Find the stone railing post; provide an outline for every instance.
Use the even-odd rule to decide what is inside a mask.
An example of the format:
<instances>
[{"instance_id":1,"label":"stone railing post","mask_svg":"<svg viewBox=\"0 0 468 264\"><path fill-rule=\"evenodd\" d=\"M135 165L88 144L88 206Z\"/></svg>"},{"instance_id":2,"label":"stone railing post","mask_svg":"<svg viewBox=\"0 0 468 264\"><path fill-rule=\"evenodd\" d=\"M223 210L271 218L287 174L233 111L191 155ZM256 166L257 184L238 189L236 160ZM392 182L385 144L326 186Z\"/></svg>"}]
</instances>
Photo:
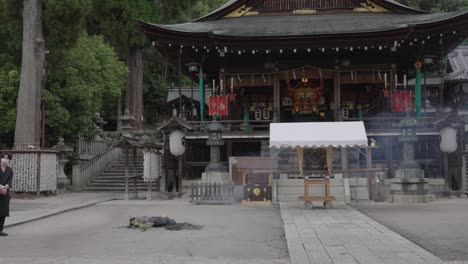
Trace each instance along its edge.
<instances>
[{"instance_id":1,"label":"stone railing post","mask_svg":"<svg viewBox=\"0 0 468 264\"><path fill-rule=\"evenodd\" d=\"M82 180L81 177L82 177L81 173L81 169L80 165L74 165L72 168L72 187L73 191L77 191L77 192L81 191L82 183L81 185Z\"/></svg>"}]
</instances>

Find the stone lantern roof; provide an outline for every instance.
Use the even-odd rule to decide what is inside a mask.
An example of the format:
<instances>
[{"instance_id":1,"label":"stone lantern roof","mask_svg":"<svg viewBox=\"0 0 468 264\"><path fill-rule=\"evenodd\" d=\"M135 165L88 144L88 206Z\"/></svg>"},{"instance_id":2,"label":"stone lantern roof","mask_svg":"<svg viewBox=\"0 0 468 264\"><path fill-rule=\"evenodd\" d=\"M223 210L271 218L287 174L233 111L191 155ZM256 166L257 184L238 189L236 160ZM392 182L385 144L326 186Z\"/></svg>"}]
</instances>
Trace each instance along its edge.
<instances>
[{"instance_id":1,"label":"stone lantern roof","mask_svg":"<svg viewBox=\"0 0 468 264\"><path fill-rule=\"evenodd\" d=\"M64 142L64 138L60 136L59 141L56 145L51 148L54 150L55 150L60 153L65 153L72 152L73 150L73 148L67 146Z\"/></svg>"},{"instance_id":2,"label":"stone lantern roof","mask_svg":"<svg viewBox=\"0 0 468 264\"><path fill-rule=\"evenodd\" d=\"M212 121L208 127L208 131L211 132L223 132L225 129L223 125L215 120L213 122Z\"/></svg>"},{"instance_id":3,"label":"stone lantern roof","mask_svg":"<svg viewBox=\"0 0 468 264\"><path fill-rule=\"evenodd\" d=\"M397 124L396 123L396 127L402 128L405 127L418 127L419 125L418 121L412 117L408 116L403 119Z\"/></svg>"}]
</instances>

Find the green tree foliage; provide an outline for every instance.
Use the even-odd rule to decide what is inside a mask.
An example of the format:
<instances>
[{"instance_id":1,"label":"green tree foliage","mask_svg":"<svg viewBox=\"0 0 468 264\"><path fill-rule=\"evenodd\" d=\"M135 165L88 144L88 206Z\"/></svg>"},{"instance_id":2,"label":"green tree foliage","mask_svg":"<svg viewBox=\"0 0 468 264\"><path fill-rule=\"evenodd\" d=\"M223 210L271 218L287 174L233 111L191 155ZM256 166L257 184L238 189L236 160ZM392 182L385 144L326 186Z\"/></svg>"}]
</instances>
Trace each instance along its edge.
<instances>
[{"instance_id":1,"label":"green tree foliage","mask_svg":"<svg viewBox=\"0 0 468 264\"><path fill-rule=\"evenodd\" d=\"M72 47L80 35L79 33L83 31L83 25L86 16L88 16L91 11L92 5L91 0L69 0L65 1L61 0L44 0L44 30L47 42L45 46L56 49L61 48L63 49Z\"/></svg>"},{"instance_id":2,"label":"green tree foliage","mask_svg":"<svg viewBox=\"0 0 468 264\"><path fill-rule=\"evenodd\" d=\"M22 35L22 2L15 0L0 0L0 54L7 54L14 59L15 63L20 63L21 59ZM9 63L9 60L0 60L0 64L5 63Z\"/></svg>"},{"instance_id":3,"label":"green tree foliage","mask_svg":"<svg viewBox=\"0 0 468 264\"><path fill-rule=\"evenodd\" d=\"M143 0L139 1L127 0L44 0L44 32L46 40L46 48L49 52L46 56L46 82L43 94L46 110L46 128L47 146L55 145L58 135L64 136L69 142L80 133L85 134L91 131L91 118L96 111L106 120L116 120L117 101L121 92L125 87L127 68L122 61L126 60L128 47L137 46L144 48L144 78L145 112L146 121L150 124L156 124L167 111L166 106L167 89L173 82L177 83L177 65L172 65L155 49L149 46L146 38L137 25L138 19L158 23L174 23L185 22L200 17L224 4L227 0ZM17 94L19 85L22 39L22 0L0 0L0 113L2 122L0 122L0 148L12 147L15 123Z\"/></svg>"},{"instance_id":4,"label":"green tree foliage","mask_svg":"<svg viewBox=\"0 0 468 264\"><path fill-rule=\"evenodd\" d=\"M18 92L20 74L19 69L14 63L12 57L7 55L0 55L0 62L2 62L0 66L0 136L0 149L6 148L13 141L13 137L16 117L16 103Z\"/></svg>"},{"instance_id":5,"label":"green tree foliage","mask_svg":"<svg viewBox=\"0 0 468 264\"><path fill-rule=\"evenodd\" d=\"M78 133L89 134L91 127L91 118L95 112L100 112L105 119L115 118L117 110L117 100L120 95L120 88L125 84L127 69L123 63L119 61L116 52L104 42L102 37L96 36L87 36L87 34L80 34L74 47L65 51L62 60L49 70L48 85L43 97L47 107L47 133L52 143L60 134L70 139L76 137Z\"/></svg>"},{"instance_id":6,"label":"green tree foliage","mask_svg":"<svg viewBox=\"0 0 468 264\"><path fill-rule=\"evenodd\" d=\"M88 17L87 30L92 34L100 34L115 47L124 60L130 47L144 47L148 40L138 26L138 20L151 21L157 19L157 12L153 0L142 0L138 1L130 0L102 0L98 1L93 1L93 9L90 17Z\"/></svg>"}]
</instances>

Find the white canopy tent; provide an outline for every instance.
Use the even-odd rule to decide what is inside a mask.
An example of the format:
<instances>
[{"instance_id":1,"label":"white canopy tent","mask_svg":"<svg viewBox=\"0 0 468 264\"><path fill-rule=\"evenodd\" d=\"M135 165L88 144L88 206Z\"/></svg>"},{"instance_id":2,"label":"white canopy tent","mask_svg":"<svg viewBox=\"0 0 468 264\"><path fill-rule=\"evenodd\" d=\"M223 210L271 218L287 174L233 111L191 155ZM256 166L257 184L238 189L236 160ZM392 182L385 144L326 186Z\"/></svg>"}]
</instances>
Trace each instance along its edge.
<instances>
[{"instance_id":1,"label":"white canopy tent","mask_svg":"<svg viewBox=\"0 0 468 264\"><path fill-rule=\"evenodd\" d=\"M296 161L291 163L296 165L300 175L304 175L305 171L304 165L304 149L317 149L322 148L326 149L326 158L328 174L332 174L333 148L368 148L368 140L363 122L316 122L314 123L274 123L270 125L270 159L275 160L284 160L284 157L280 158L279 156L282 151L288 149L295 150ZM290 159L290 152L285 156L289 155L288 161Z\"/></svg>"},{"instance_id":2,"label":"white canopy tent","mask_svg":"<svg viewBox=\"0 0 468 264\"><path fill-rule=\"evenodd\" d=\"M270 126L270 148L275 148L279 149L284 148L294 148L298 147L305 148L319 148L332 146L336 148L343 147L368 147L368 140L363 122L316 122L314 123L272 123Z\"/></svg>"}]
</instances>

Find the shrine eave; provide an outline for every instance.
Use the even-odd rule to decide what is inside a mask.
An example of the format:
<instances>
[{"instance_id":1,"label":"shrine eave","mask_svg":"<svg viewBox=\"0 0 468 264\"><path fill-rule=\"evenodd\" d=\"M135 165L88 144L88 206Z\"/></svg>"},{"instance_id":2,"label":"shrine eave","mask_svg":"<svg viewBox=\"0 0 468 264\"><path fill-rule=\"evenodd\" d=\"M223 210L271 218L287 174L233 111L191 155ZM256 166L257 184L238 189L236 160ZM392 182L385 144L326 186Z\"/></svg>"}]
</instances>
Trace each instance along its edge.
<instances>
[{"instance_id":1,"label":"shrine eave","mask_svg":"<svg viewBox=\"0 0 468 264\"><path fill-rule=\"evenodd\" d=\"M385 13L324 14L302 15L272 16L263 16L232 18L205 22L193 22L181 24L169 25L154 24L141 21L140 26L151 40L160 43L203 46L225 45L230 46L234 45L245 46L247 41L253 41L257 44L263 43L269 45L281 45L294 43L313 44L348 44L349 41L356 42L399 40L403 40L442 34L446 35L455 32L463 38L468 34L468 10L459 12L408 15Z\"/></svg>"},{"instance_id":2,"label":"shrine eave","mask_svg":"<svg viewBox=\"0 0 468 264\"><path fill-rule=\"evenodd\" d=\"M240 8L244 5L255 6L262 2L262 0L230 0L219 8L204 16L195 20L194 22L201 22L212 21L221 19L230 13ZM427 12L417 9L412 8L408 6L401 4L394 0L373 0L372 2L381 6L394 13L405 14L426 14Z\"/></svg>"}]
</instances>

